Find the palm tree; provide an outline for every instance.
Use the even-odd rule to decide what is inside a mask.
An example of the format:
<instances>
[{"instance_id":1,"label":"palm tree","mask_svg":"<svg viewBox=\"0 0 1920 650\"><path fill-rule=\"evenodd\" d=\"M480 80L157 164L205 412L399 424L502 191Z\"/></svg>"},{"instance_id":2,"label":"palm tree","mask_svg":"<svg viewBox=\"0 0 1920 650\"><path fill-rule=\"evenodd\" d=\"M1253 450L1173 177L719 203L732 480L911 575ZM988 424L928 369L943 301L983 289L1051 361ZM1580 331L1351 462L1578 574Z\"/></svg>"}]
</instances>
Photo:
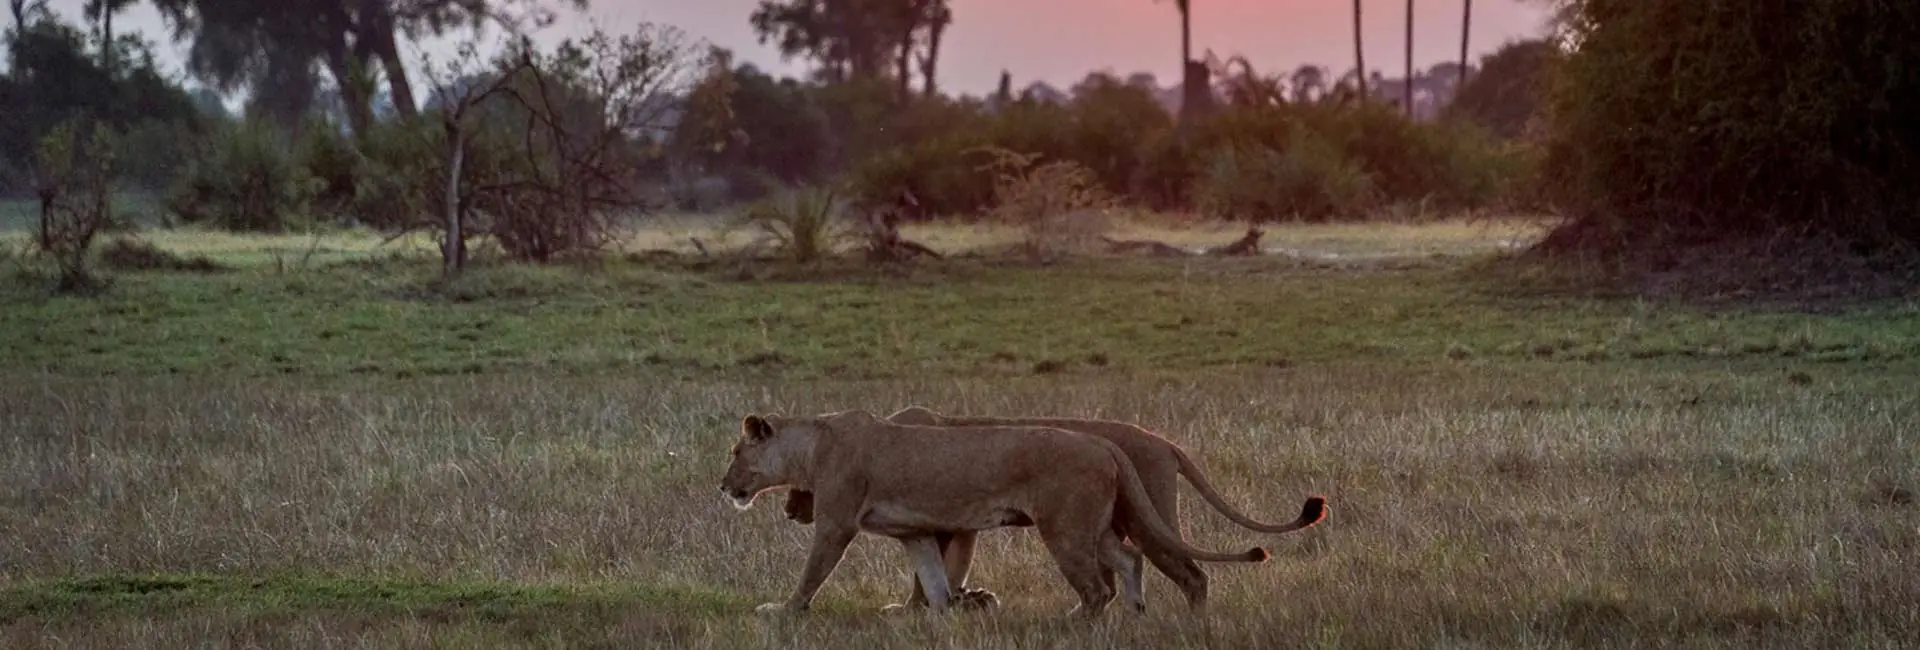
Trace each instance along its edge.
<instances>
[{"instance_id":1,"label":"palm tree","mask_svg":"<svg viewBox=\"0 0 1920 650\"><path fill-rule=\"evenodd\" d=\"M1211 105L1211 96L1207 87L1205 66L1193 60L1191 49L1190 0L1174 0L1181 19L1181 102L1179 123L1182 127L1182 137L1184 137L1185 127L1194 117L1207 111Z\"/></svg>"},{"instance_id":2,"label":"palm tree","mask_svg":"<svg viewBox=\"0 0 1920 650\"><path fill-rule=\"evenodd\" d=\"M1362 32L1362 0L1353 0L1353 4L1356 66L1356 76L1360 98L1363 103L1369 97L1367 81L1367 69L1364 63Z\"/></svg>"},{"instance_id":3,"label":"palm tree","mask_svg":"<svg viewBox=\"0 0 1920 650\"><path fill-rule=\"evenodd\" d=\"M102 43L101 50L102 66L111 74L116 65L113 21L114 15L132 5L134 0L88 0L83 6L83 14L99 26Z\"/></svg>"},{"instance_id":4,"label":"palm tree","mask_svg":"<svg viewBox=\"0 0 1920 650\"><path fill-rule=\"evenodd\" d=\"M1290 75L1290 84L1293 90L1295 103L1309 103L1317 100L1325 94L1326 86L1326 71L1321 67L1310 64L1302 64Z\"/></svg>"},{"instance_id":5,"label":"palm tree","mask_svg":"<svg viewBox=\"0 0 1920 650\"><path fill-rule=\"evenodd\" d=\"M1190 0L1175 0L1181 19L1181 55L1183 70L1187 61L1192 60L1191 51L1190 8Z\"/></svg>"},{"instance_id":6,"label":"palm tree","mask_svg":"<svg viewBox=\"0 0 1920 650\"><path fill-rule=\"evenodd\" d=\"M1402 102L1407 116L1412 117L1414 113L1413 107L1414 101L1413 37L1414 17L1414 0L1406 0L1406 34L1405 75Z\"/></svg>"},{"instance_id":7,"label":"palm tree","mask_svg":"<svg viewBox=\"0 0 1920 650\"><path fill-rule=\"evenodd\" d=\"M1190 20L1190 0L1174 0L1177 9L1180 14L1181 26L1181 68L1183 72L1188 62L1192 60L1191 51ZM1155 0L1156 4L1160 0Z\"/></svg>"},{"instance_id":8,"label":"palm tree","mask_svg":"<svg viewBox=\"0 0 1920 650\"><path fill-rule=\"evenodd\" d=\"M1463 16L1459 70L1459 78L1455 88L1462 88L1466 82L1468 59L1468 49L1470 33L1472 10L1472 0L1463 0Z\"/></svg>"}]
</instances>

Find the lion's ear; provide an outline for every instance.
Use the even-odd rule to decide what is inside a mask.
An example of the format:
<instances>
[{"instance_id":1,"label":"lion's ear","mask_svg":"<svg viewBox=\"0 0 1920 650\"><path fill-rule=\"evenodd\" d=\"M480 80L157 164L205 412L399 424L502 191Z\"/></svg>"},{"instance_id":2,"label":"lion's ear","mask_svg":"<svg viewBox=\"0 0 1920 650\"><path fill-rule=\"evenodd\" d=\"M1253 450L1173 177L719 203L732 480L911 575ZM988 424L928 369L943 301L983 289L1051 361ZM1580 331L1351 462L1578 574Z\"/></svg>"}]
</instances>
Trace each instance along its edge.
<instances>
[{"instance_id":1,"label":"lion's ear","mask_svg":"<svg viewBox=\"0 0 1920 650\"><path fill-rule=\"evenodd\" d=\"M756 442L763 441L773 436L773 428L765 419L758 415L750 414L744 418L741 425L743 434L751 441Z\"/></svg>"}]
</instances>

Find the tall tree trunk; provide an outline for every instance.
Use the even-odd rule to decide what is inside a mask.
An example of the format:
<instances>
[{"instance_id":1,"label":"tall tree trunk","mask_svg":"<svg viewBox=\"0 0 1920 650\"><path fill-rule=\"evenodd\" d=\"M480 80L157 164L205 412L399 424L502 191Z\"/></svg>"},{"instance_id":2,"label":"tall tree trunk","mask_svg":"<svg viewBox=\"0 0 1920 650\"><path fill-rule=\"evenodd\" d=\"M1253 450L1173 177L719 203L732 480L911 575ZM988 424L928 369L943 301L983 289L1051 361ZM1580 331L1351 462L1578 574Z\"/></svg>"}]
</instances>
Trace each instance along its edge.
<instances>
[{"instance_id":1,"label":"tall tree trunk","mask_svg":"<svg viewBox=\"0 0 1920 650\"><path fill-rule=\"evenodd\" d=\"M419 111L406 69L397 44L395 21L388 3L375 0L364 0L361 21L355 42L364 44L381 65L386 74L390 98L397 112L403 119L410 120L418 116Z\"/></svg>"},{"instance_id":2,"label":"tall tree trunk","mask_svg":"<svg viewBox=\"0 0 1920 650\"><path fill-rule=\"evenodd\" d=\"M914 26L910 23L907 28L901 35L895 63L895 69L898 101L903 105L911 99L912 64L914 47L916 40L914 36Z\"/></svg>"},{"instance_id":3,"label":"tall tree trunk","mask_svg":"<svg viewBox=\"0 0 1920 650\"><path fill-rule=\"evenodd\" d=\"M298 138L301 132L304 118L313 107L315 82L311 59L287 50L278 50L267 53L266 66L261 77L253 80L251 94L248 100L248 114L265 118L273 122L282 132Z\"/></svg>"},{"instance_id":4,"label":"tall tree trunk","mask_svg":"<svg viewBox=\"0 0 1920 650\"><path fill-rule=\"evenodd\" d=\"M1354 41L1356 61L1356 79L1361 100L1363 104L1369 99L1368 84L1368 73L1365 63L1363 45L1363 31L1362 10L1363 0L1353 0L1354 30Z\"/></svg>"},{"instance_id":5,"label":"tall tree trunk","mask_svg":"<svg viewBox=\"0 0 1920 650\"><path fill-rule=\"evenodd\" d=\"M1403 102L1405 113L1409 118L1414 117L1414 84L1413 51L1414 0L1406 0L1406 28L1405 75L1403 93Z\"/></svg>"},{"instance_id":6,"label":"tall tree trunk","mask_svg":"<svg viewBox=\"0 0 1920 650\"><path fill-rule=\"evenodd\" d=\"M943 34L948 22L944 20L937 20L929 26L927 52L920 61L920 68L924 83L923 90L924 96L931 98L937 96L936 74Z\"/></svg>"},{"instance_id":7,"label":"tall tree trunk","mask_svg":"<svg viewBox=\"0 0 1920 650\"><path fill-rule=\"evenodd\" d=\"M1191 50L1190 8L1191 0L1177 0L1181 24L1181 59L1182 99L1178 119L1181 128L1179 133L1183 143L1187 126L1211 109L1210 87L1207 68L1193 60Z\"/></svg>"},{"instance_id":8,"label":"tall tree trunk","mask_svg":"<svg viewBox=\"0 0 1920 650\"><path fill-rule=\"evenodd\" d=\"M1455 89L1456 97L1460 89L1464 88L1468 74L1468 57L1472 10L1472 0L1463 0L1463 16L1459 68L1459 74Z\"/></svg>"},{"instance_id":9,"label":"tall tree trunk","mask_svg":"<svg viewBox=\"0 0 1920 650\"><path fill-rule=\"evenodd\" d=\"M1185 63L1192 60L1191 47L1190 12L1190 0L1180 0L1178 7L1181 19L1181 55L1183 70Z\"/></svg>"},{"instance_id":10,"label":"tall tree trunk","mask_svg":"<svg viewBox=\"0 0 1920 650\"><path fill-rule=\"evenodd\" d=\"M114 8L109 4L105 4L101 10L102 48L103 67L109 75L114 74L116 69L113 22Z\"/></svg>"},{"instance_id":11,"label":"tall tree trunk","mask_svg":"<svg viewBox=\"0 0 1920 650\"><path fill-rule=\"evenodd\" d=\"M463 106L454 109L451 116L443 123L447 139L447 176L445 186L445 229L442 247L444 277L451 278L457 276L464 267L464 235L462 231L462 206L460 198L460 181L465 154L464 139L459 119L464 111Z\"/></svg>"},{"instance_id":12,"label":"tall tree trunk","mask_svg":"<svg viewBox=\"0 0 1920 650\"><path fill-rule=\"evenodd\" d=\"M357 52L349 52L344 42L329 45L326 55L327 66L335 80L349 125L356 136L365 136L372 123L370 100L361 81L367 61L359 56Z\"/></svg>"}]
</instances>

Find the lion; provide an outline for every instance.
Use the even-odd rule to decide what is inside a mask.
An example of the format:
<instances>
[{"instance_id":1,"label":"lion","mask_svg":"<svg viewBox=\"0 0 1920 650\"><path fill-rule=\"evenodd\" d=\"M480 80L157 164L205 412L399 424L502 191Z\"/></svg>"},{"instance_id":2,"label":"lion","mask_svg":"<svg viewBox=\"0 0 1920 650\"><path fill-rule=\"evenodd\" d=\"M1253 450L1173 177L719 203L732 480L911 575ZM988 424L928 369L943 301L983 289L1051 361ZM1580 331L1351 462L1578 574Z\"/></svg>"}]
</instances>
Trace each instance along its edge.
<instances>
[{"instance_id":1,"label":"lion","mask_svg":"<svg viewBox=\"0 0 1920 650\"><path fill-rule=\"evenodd\" d=\"M1283 534L1308 528L1324 520L1327 514L1325 497L1313 495L1306 500L1296 521L1278 525L1254 520L1227 503L1188 454L1172 441L1134 424L1109 420L1047 417L967 417L943 415L921 406L909 406L886 418L897 424L932 426L1045 426L1096 435L1116 445L1126 454L1136 470L1159 517L1179 535L1179 476L1185 475L1197 491L1216 510L1239 525L1259 532ZM936 539L946 564L949 581L963 605L971 607L990 607L997 599L990 591L966 588L977 533L969 530L940 534ZM1209 580L1197 563L1154 549L1145 550L1147 560L1181 588L1191 609L1205 607ZM785 510L788 518L805 525L813 519L812 495L804 489L789 490ZM916 578L904 603L888 605L887 609L926 606L922 585ZM1128 584L1143 583L1142 576L1135 575ZM1137 563L1133 570L1144 571Z\"/></svg>"},{"instance_id":2,"label":"lion","mask_svg":"<svg viewBox=\"0 0 1920 650\"><path fill-rule=\"evenodd\" d=\"M785 486L813 494L814 536L798 587L786 602L761 604L758 611L804 612L859 532L895 538L903 544L932 611L946 612L951 598L947 575L935 534L968 533L1005 526L1033 526L1081 602L1076 609L1089 616L1100 614L1114 597L1113 573L1121 574L1131 610L1144 611L1138 580L1141 549L1192 561L1261 563L1270 555L1260 546L1241 553L1208 552L1190 547L1159 517L1129 457L1115 444L1094 435L1041 426L926 426L897 424L858 410L807 417L746 415L719 491L741 511L750 508L759 494ZM1123 527L1142 549L1131 548L1119 536Z\"/></svg>"}]
</instances>

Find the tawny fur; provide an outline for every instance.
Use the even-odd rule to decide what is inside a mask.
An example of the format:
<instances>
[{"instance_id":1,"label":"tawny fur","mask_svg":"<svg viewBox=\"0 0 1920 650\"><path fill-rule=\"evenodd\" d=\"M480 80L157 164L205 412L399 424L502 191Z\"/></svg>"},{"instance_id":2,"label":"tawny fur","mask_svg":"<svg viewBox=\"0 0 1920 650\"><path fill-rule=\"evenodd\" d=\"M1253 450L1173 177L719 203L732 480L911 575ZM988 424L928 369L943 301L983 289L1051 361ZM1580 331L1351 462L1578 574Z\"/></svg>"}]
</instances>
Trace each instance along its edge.
<instances>
[{"instance_id":1,"label":"tawny fur","mask_svg":"<svg viewBox=\"0 0 1920 650\"><path fill-rule=\"evenodd\" d=\"M859 410L813 417L747 416L720 490L740 507L749 507L758 494L782 487L813 493L813 540L799 586L787 603L762 607L804 611L855 535L865 532L911 542L943 533L969 533L1009 525L1033 525L1069 583L1080 596L1082 614L1097 615L1113 598L1112 571L1128 567L1114 558L1139 553L1123 545L1118 532L1123 528L1143 550L1185 559L1224 562L1264 562L1269 554L1260 546L1241 553L1218 553L1191 548L1159 515L1126 452L1100 436L1041 426L917 426L896 424Z\"/></svg>"},{"instance_id":2,"label":"tawny fur","mask_svg":"<svg viewBox=\"0 0 1920 650\"><path fill-rule=\"evenodd\" d=\"M1258 532L1284 534L1313 526L1326 518L1325 498L1310 495L1296 520L1282 525L1256 521L1228 503L1188 454L1175 443L1138 425L1112 420L1046 417L968 417L943 415L923 407L909 406L886 418L897 424L936 426L1045 426L1098 436L1114 444L1124 452L1136 470L1159 517L1179 535L1179 476L1185 475L1205 501L1236 524ZM1205 607L1209 578L1197 563L1154 548L1143 548L1148 560L1182 590L1191 608ZM975 536L973 532L958 532L939 536L951 586L956 591L963 590L971 567ZM788 517L803 524L812 521L812 495L804 490L789 491L785 509ZM994 595L983 590L965 590L970 606L992 605ZM916 576L905 604L909 606L924 606L927 601Z\"/></svg>"}]
</instances>

